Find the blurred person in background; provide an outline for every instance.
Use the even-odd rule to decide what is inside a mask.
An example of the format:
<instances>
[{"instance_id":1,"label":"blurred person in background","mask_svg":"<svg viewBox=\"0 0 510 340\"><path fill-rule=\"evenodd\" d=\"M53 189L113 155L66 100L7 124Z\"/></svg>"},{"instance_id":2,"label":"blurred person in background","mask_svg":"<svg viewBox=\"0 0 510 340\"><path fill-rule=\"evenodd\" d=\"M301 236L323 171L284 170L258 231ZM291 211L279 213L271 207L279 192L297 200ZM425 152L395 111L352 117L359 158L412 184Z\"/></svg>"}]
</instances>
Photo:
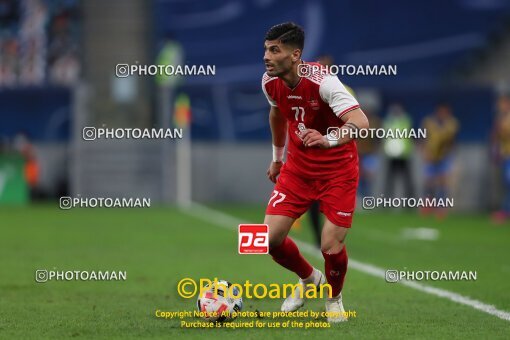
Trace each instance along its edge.
<instances>
[{"instance_id":1,"label":"blurred person in background","mask_svg":"<svg viewBox=\"0 0 510 340\"><path fill-rule=\"evenodd\" d=\"M71 52L67 52L58 58L52 65L49 73L50 81L55 84L61 85L65 85L69 86L74 84L78 80L80 73L80 64L75 54Z\"/></svg>"},{"instance_id":2,"label":"blurred person in background","mask_svg":"<svg viewBox=\"0 0 510 340\"><path fill-rule=\"evenodd\" d=\"M19 48L17 40L11 37L5 39L0 39L0 86L4 86L9 87L14 86L17 82L18 64L19 52Z\"/></svg>"},{"instance_id":3,"label":"blurred person in background","mask_svg":"<svg viewBox=\"0 0 510 340\"><path fill-rule=\"evenodd\" d=\"M500 211L493 213L492 220L496 223L502 223L506 221L510 218L510 94L504 94L499 97L497 101L497 114L494 124L492 136L496 152L496 159L501 166L503 176L504 190L504 196Z\"/></svg>"},{"instance_id":4,"label":"blurred person in background","mask_svg":"<svg viewBox=\"0 0 510 340\"><path fill-rule=\"evenodd\" d=\"M435 112L425 117L421 126L426 129L426 136L423 147L423 153L425 164L425 197L447 199L449 177L452 167L453 160L452 151L457 133L459 129L459 124L457 120L453 115L450 105L442 103L437 106ZM439 217L444 216L446 212L443 208L436 211ZM431 209L422 209L421 213L430 213Z\"/></svg>"},{"instance_id":5,"label":"blurred person in background","mask_svg":"<svg viewBox=\"0 0 510 340\"><path fill-rule=\"evenodd\" d=\"M42 85L48 80L52 83L60 85L73 85L80 75L79 43L78 37L80 32L78 28L80 20L78 0L55 1L29 0L31 1L0 0L0 86L13 87L20 85Z\"/></svg>"},{"instance_id":6,"label":"blurred person in background","mask_svg":"<svg viewBox=\"0 0 510 340\"><path fill-rule=\"evenodd\" d=\"M177 92L183 80L181 76L171 76L161 73L156 76L156 83L159 88L158 93L158 99L160 122L161 126L165 126L171 121L171 117ZM185 60L185 52L182 45L178 41L174 39L172 33L167 33L156 57L156 63L159 65L183 65Z\"/></svg>"},{"instance_id":7,"label":"blurred person in background","mask_svg":"<svg viewBox=\"0 0 510 340\"><path fill-rule=\"evenodd\" d=\"M50 28L48 34L49 41L48 48L49 79L53 83L61 85L72 85L77 81L80 74L79 49L79 45L76 40L76 32L73 26L78 17L77 9L71 5L67 7L60 8L51 19Z\"/></svg>"},{"instance_id":8,"label":"blurred person in background","mask_svg":"<svg viewBox=\"0 0 510 340\"><path fill-rule=\"evenodd\" d=\"M0 0L0 86L10 86L16 83L17 79L16 73L17 73L18 54L19 52L18 43L15 37L15 28L20 16L19 11L19 7L15 0Z\"/></svg>"},{"instance_id":9,"label":"blurred person in background","mask_svg":"<svg viewBox=\"0 0 510 340\"><path fill-rule=\"evenodd\" d=\"M23 13L19 26L20 52L21 50L20 61L20 70L19 80L22 85L41 85L45 79L46 64L47 39L46 26L49 16L49 12L46 4L39 0L34 0L22 3Z\"/></svg>"},{"instance_id":10,"label":"blurred person in background","mask_svg":"<svg viewBox=\"0 0 510 340\"><path fill-rule=\"evenodd\" d=\"M39 170L39 164L36 156L36 152L34 147L26 133L21 132L16 135L14 139L13 146L14 150L23 156L25 161L24 170L24 176L29 188L30 192L30 197L32 200L38 198Z\"/></svg>"},{"instance_id":11,"label":"blurred person in background","mask_svg":"<svg viewBox=\"0 0 510 340\"><path fill-rule=\"evenodd\" d=\"M163 42L162 43L156 58L157 65L183 65L185 58L185 53L182 45L175 39L171 33L167 33ZM171 88L175 88L179 85L182 80L181 77L175 76L171 76L161 73L156 76L156 80L158 84L163 87Z\"/></svg>"},{"instance_id":12,"label":"blurred person in background","mask_svg":"<svg viewBox=\"0 0 510 340\"><path fill-rule=\"evenodd\" d=\"M385 192L389 197L393 197L395 193L395 179L403 178L404 190L405 197L413 197L414 193L413 182L411 170L411 157L413 149L413 141L409 139L397 139L387 138L384 142L384 153L388 161L388 166L385 185ZM388 114L384 120L383 124L384 130L400 131L412 129L412 120L400 103L395 103L389 106Z\"/></svg>"}]
</instances>

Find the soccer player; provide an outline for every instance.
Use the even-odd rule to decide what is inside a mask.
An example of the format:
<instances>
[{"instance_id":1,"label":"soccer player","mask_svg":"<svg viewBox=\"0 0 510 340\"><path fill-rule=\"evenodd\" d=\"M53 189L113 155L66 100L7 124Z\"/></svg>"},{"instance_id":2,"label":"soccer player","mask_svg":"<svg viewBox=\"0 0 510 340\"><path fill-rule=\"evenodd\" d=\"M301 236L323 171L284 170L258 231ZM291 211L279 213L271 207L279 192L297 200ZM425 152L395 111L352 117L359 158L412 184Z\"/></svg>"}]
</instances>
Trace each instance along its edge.
<instances>
[{"instance_id":1,"label":"soccer player","mask_svg":"<svg viewBox=\"0 0 510 340\"><path fill-rule=\"evenodd\" d=\"M356 144L350 135L356 130L368 128L368 120L353 97L336 77L320 72L311 72L313 67L323 67L316 63L306 63L301 58L304 45L304 30L294 23L284 23L272 27L265 36L264 49L264 62L267 70L262 79L262 89L271 107L269 116L273 146L273 159L267 172L268 178L276 184L267 207L264 223L269 225L269 252L276 262L299 276L299 283L306 289L313 285L318 286L325 283L324 275L304 258L296 245L287 235L294 221L306 211L314 200L319 201L321 212L326 216L322 232L321 249L325 262L326 279L332 288L331 297L326 300L326 312L332 312L328 322L345 321L341 292L346 274L348 257L345 245L346 234L352 223L359 174ZM282 306L281 311L295 311L305 303L297 288L295 295L287 297ZM285 146L288 139L287 162L283 162ZM328 128L339 129L335 137Z\"/></svg>"}]
</instances>

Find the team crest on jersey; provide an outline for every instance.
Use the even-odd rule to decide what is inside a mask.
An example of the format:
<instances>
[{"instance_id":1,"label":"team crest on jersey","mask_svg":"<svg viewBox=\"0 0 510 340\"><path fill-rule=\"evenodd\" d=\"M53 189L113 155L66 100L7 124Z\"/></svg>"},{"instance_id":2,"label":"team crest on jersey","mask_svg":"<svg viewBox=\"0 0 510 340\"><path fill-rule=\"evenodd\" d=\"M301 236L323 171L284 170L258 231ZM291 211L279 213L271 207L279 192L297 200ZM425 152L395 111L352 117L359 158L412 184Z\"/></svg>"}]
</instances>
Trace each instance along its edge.
<instances>
[{"instance_id":1,"label":"team crest on jersey","mask_svg":"<svg viewBox=\"0 0 510 340\"><path fill-rule=\"evenodd\" d=\"M308 102L312 110L319 110L320 106L318 101L314 99L313 99Z\"/></svg>"}]
</instances>

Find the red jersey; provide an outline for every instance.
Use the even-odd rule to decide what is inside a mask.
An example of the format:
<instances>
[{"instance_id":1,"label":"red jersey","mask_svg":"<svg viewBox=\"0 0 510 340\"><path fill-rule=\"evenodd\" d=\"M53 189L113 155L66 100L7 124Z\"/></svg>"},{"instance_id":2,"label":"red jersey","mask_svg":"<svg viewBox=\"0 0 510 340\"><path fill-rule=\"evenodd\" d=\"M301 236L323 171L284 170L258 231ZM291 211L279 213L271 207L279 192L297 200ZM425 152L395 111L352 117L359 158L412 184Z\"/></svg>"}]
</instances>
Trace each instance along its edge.
<instances>
[{"instance_id":1,"label":"red jersey","mask_svg":"<svg viewBox=\"0 0 510 340\"><path fill-rule=\"evenodd\" d=\"M288 132L287 161L284 166L287 170L305 178L316 179L326 179L336 177L353 178L358 176L358 157L356 145L354 140L340 146L336 146L328 149L321 149L317 147L305 147L297 133L303 128L314 129L326 136L329 127L341 127L344 123L340 118L346 113L359 107L358 102L345 88L336 76L321 74L317 72L301 78L299 82L292 90L287 86L281 78L271 77L264 73L262 80L262 88L271 106L276 106L288 122ZM320 65L315 63L306 63L313 65Z\"/></svg>"}]
</instances>

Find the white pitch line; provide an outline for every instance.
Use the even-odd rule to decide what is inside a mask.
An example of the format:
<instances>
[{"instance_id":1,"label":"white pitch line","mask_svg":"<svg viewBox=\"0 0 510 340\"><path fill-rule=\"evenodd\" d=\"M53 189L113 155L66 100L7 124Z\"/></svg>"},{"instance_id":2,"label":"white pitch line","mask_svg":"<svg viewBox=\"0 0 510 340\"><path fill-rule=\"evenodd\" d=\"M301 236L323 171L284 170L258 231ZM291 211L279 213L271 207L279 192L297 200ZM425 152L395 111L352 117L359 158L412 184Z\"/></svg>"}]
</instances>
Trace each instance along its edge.
<instances>
[{"instance_id":1,"label":"white pitch line","mask_svg":"<svg viewBox=\"0 0 510 340\"><path fill-rule=\"evenodd\" d=\"M422 292L449 300L475 309L510 322L510 312L497 309L496 307L468 297L452 292L413 281L401 280L398 283ZM231 230L235 230L240 223L251 223L227 214L193 202L190 208L181 210L192 216L226 229ZM385 269L349 258L349 267L369 275L385 280ZM319 259L322 259L322 254L316 247L308 243L293 239L300 249L314 256Z\"/></svg>"}]
</instances>

